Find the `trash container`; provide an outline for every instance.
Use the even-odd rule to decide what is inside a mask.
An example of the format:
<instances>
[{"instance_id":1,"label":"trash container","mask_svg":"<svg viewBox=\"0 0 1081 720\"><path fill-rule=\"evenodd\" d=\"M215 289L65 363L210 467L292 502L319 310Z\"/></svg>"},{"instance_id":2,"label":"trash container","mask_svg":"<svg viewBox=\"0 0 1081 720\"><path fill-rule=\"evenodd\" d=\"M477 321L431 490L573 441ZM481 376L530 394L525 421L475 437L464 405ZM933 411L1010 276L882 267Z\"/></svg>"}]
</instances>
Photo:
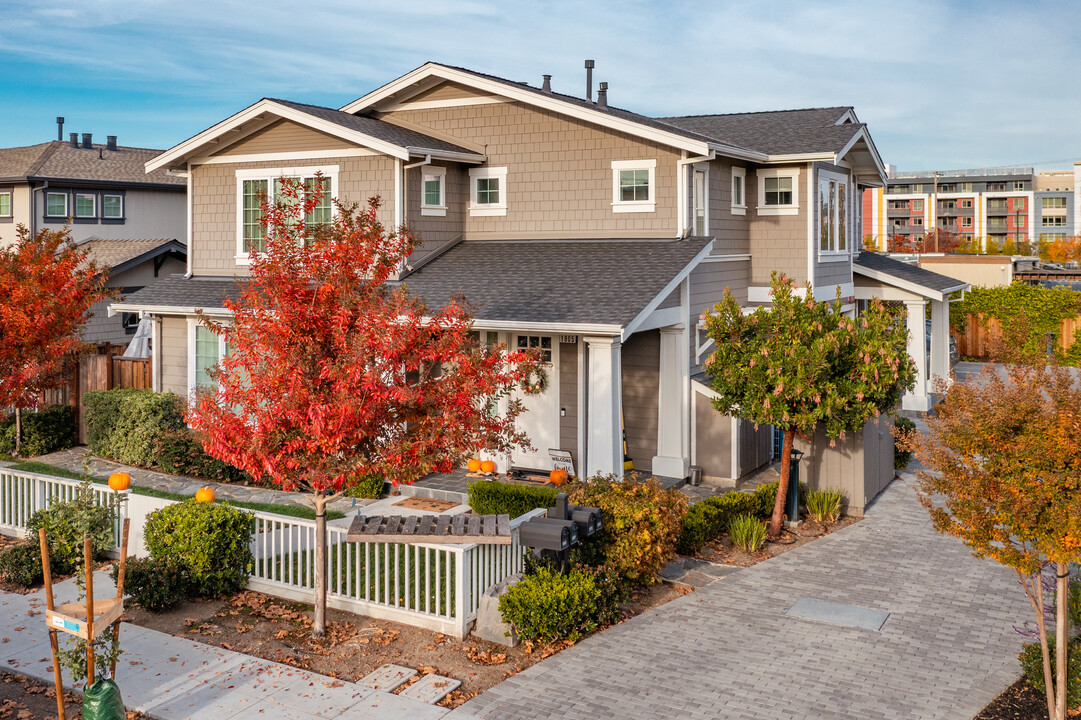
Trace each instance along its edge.
<instances>
[{"instance_id":1,"label":"trash container","mask_svg":"<svg viewBox=\"0 0 1081 720\"><path fill-rule=\"evenodd\" d=\"M703 469L701 466L691 465L689 469L690 473L689 480L690 485L695 486L700 485L702 478Z\"/></svg>"}]
</instances>

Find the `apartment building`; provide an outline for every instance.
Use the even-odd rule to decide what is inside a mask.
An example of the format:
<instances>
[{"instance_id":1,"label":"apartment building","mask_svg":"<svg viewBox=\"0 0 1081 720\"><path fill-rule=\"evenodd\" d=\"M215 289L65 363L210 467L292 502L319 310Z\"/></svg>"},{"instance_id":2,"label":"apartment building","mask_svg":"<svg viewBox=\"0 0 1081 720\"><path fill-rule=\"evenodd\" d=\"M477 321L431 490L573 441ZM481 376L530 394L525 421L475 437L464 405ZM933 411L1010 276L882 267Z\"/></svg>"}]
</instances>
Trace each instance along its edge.
<instances>
[{"instance_id":1,"label":"apartment building","mask_svg":"<svg viewBox=\"0 0 1081 720\"><path fill-rule=\"evenodd\" d=\"M1009 242L1020 248L1039 240L1053 240L1059 237L1081 234L1077 224L1078 179L1081 175L1080 163L1071 171L1036 172L1030 167L1012 167L935 171L904 172L887 165L887 181L885 187L868 189L863 196L863 238L869 247L886 250L891 237L921 241L933 227L955 234L966 240L978 240L985 251L989 244L1002 249Z\"/></svg>"}]
</instances>

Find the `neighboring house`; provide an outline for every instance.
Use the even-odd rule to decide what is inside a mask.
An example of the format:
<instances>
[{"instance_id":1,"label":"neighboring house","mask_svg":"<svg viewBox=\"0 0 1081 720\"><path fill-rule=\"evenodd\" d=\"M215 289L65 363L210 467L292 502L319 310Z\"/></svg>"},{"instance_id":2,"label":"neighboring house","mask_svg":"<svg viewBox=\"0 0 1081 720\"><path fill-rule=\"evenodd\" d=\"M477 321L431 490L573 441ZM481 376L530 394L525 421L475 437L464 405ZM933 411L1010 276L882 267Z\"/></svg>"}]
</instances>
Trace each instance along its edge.
<instances>
[{"instance_id":1,"label":"neighboring house","mask_svg":"<svg viewBox=\"0 0 1081 720\"><path fill-rule=\"evenodd\" d=\"M91 134L71 133L69 142L58 140L25 147L0 148L0 247L13 243L20 223L34 233L44 228L59 230L67 226L75 243L86 246L91 258L110 271L109 285L131 293L158 277L185 270L186 208L186 180L162 170L147 173L144 165L162 151L117 145L116 136L108 136L106 144L95 144ZM104 302L92 308L94 316L84 329L83 337L89 342L126 343L134 330L134 315L109 318Z\"/></svg>"},{"instance_id":2,"label":"neighboring house","mask_svg":"<svg viewBox=\"0 0 1081 720\"><path fill-rule=\"evenodd\" d=\"M545 393L527 398L521 422L537 450L494 459L499 467L550 468L549 449L569 450L579 473L623 472L622 425L635 468L682 479L694 463L712 477L737 478L770 460L770 431L714 413L701 369L711 347L699 319L729 288L745 307L769 302L770 273L780 270L801 283L813 281L817 298L834 298L839 287L849 313L870 293L861 278L873 274L872 285L916 302L942 302L939 290L893 274L897 267L859 258L860 197L864 189L885 183L885 170L865 126L848 107L730 115L653 118L609 106L603 90L595 102L537 87L430 62L338 110L266 98L147 162L147 171L186 173L191 187L188 278L163 278L112 307L114 311L146 313L155 319L154 387L186 394L201 384L226 348L195 317L196 309L223 317L222 299L234 293L261 241L259 199L281 175L308 179L321 172L332 195L351 203L382 196L381 219L389 227L407 223L424 241L396 281L434 306L460 291L477 307L475 326L485 340L542 350L551 376ZM918 355L924 354L924 319L919 316Z\"/></svg>"},{"instance_id":3,"label":"neighboring house","mask_svg":"<svg viewBox=\"0 0 1081 720\"><path fill-rule=\"evenodd\" d=\"M967 240L978 240L985 251L989 242L1001 249L1008 242L1052 241L1068 236L1081 234L1079 207L1081 196L1078 185L1081 180L1081 163L1076 163L1073 170L1036 172L1030 167L1012 167L938 171L900 172L889 165L886 187L866 189L863 198L863 235L875 249L884 250L891 235L918 241L934 227L956 234Z\"/></svg>"}]
</instances>

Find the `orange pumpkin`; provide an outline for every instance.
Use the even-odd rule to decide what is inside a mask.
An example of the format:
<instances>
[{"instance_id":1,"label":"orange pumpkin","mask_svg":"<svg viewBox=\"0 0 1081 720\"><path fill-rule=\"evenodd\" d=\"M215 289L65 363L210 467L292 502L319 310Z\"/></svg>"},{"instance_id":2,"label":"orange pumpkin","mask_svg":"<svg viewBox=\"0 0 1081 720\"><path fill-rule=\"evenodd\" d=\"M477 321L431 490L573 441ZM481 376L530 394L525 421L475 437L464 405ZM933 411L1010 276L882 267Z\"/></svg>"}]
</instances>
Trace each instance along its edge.
<instances>
[{"instance_id":1,"label":"orange pumpkin","mask_svg":"<svg viewBox=\"0 0 1081 720\"><path fill-rule=\"evenodd\" d=\"M485 474L491 474L495 472L496 468L494 461L490 460L484 460L480 465L481 471Z\"/></svg>"},{"instance_id":2,"label":"orange pumpkin","mask_svg":"<svg viewBox=\"0 0 1081 720\"><path fill-rule=\"evenodd\" d=\"M471 458L468 462L468 468L469 472L476 473L480 471L482 463L478 458Z\"/></svg>"},{"instance_id":3,"label":"orange pumpkin","mask_svg":"<svg viewBox=\"0 0 1081 720\"><path fill-rule=\"evenodd\" d=\"M131 477L127 472L119 471L111 474L108 479L108 484L111 489L115 491L123 491L128 489L131 484Z\"/></svg>"},{"instance_id":4,"label":"orange pumpkin","mask_svg":"<svg viewBox=\"0 0 1081 720\"><path fill-rule=\"evenodd\" d=\"M195 497L196 501L202 503L210 503L214 501L215 497L215 492L213 488L207 486L197 490Z\"/></svg>"},{"instance_id":5,"label":"orange pumpkin","mask_svg":"<svg viewBox=\"0 0 1081 720\"><path fill-rule=\"evenodd\" d=\"M560 487L565 484L569 477L567 471L561 468L558 468L551 471L550 476L550 482L557 487Z\"/></svg>"}]
</instances>

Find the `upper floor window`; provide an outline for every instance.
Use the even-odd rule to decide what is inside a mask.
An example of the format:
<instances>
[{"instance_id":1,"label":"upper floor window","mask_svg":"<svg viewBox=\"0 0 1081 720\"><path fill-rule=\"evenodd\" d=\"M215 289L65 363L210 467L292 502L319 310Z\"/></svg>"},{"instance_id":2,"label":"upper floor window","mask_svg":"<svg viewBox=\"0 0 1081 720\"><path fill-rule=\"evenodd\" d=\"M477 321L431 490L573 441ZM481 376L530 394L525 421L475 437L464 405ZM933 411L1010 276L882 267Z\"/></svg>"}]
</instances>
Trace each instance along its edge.
<instances>
[{"instance_id":1,"label":"upper floor window","mask_svg":"<svg viewBox=\"0 0 1081 720\"><path fill-rule=\"evenodd\" d=\"M483 167L469 169L470 185L470 205L469 210L471 216L505 216L507 209L507 167Z\"/></svg>"},{"instance_id":2,"label":"upper floor window","mask_svg":"<svg viewBox=\"0 0 1081 720\"><path fill-rule=\"evenodd\" d=\"M611 165L613 174L613 199L612 204L613 212L651 212L655 210L655 179L656 159L651 159L640 160L612 161Z\"/></svg>"},{"instance_id":3,"label":"upper floor window","mask_svg":"<svg viewBox=\"0 0 1081 720\"><path fill-rule=\"evenodd\" d=\"M1063 209L1067 207L1066 203L1067 199L1066 197L1043 197L1041 200L1041 205L1043 209Z\"/></svg>"},{"instance_id":4,"label":"upper floor window","mask_svg":"<svg viewBox=\"0 0 1081 720\"><path fill-rule=\"evenodd\" d=\"M92 218L96 217L96 195L89 193L76 193L75 198L75 218Z\"/></svg>"},{"instance_id":5,"label":"upper floor window","mask_svg":"<svg viewBox=\"0 0 1081 720\"><path fill-rule=\"evenodd\" d=\"M821 172L819 179L819 249L821 253L847 253L848 205L847 181L841 176Z\"/></svg>"},{"instance_id":6,"label":"upper floor window","mask_svg":"<svg viewBox=\"0 0 1081 720\"><path fill-rule=\"evenodd\" d=\"M102 200L102 217L108 219L118 219L123 218L123 196L118 194L104 194Z\"/></svg>"},{"instance_id":7,"label":"upper floor window","mask_svg":"<svg viewBox=\"0 0 1081 720\"><path fill-rule=\"evenodd\" d=\"M962 199L958 202L960 207L966 209L971 209L973 206L973 199Z\"/></svg>"},{"instance_id":8,"label":"upper floor window","mask_svg":"<svg viewBox=\"0 0 1081 720\"><path fill-rule=\"evenodd\" d=\"M266 229L263 224L263 202L283 201L281 177L301 180L306 193L320 192L319 202L304 217L305 224L309 226L329 223L333 216L333 194L337 185L338 166L320 167L252 169L237 170L237 262L247 263L251 252L265 252L265 239Z\"/></svg>"},{"instance_id":9,"label":"upper floor window","mask_svg":"<svg viewBox=\"0 0 1081 720\"><path fill-rule=\"evenodd\" d=\"M746 205L745 188L746 172L745 168L732 167L732 186L731 209L732 214L743 215L746 213Z\"/></svg>"},{"instance_id":10,"label":"upper floor window","mask_svg":"<svg viewBox=\"0 0 1081 720\"><path fill-rule=\"evenodd\" d=\"M423 166L422 170L421 199L421 215L428 216L446 216L445 191L445 182L446 168L438 166Z\"/></svg>"},{"instance_id":11,"label":"upper floor window","mask_svg":"<svg viewBox=\"0 0 1081 720\"><path fill-rule=\"evenodd\" d=\"M1065 227L1066 223L1066 216L1046 216L1042 218L1042 225L1045 227Z\"/></svg>"},{"instance_id":12,"label":"upper floor window","mask_svg":"<svg viewBox=\"0 0 1081 720\"><path fill-rule=\"evenodd\" d=\"M46 217L59 217L66 218L68 215L68 193L64 192L46 192Z\"/></svg>"},{"instance_id":13,"label":"upper floor window","mask_svg":"<svg viewBox=\"0 0 1081 720\"><path fill-rule=\"evenodd\" d=\"M800 170L796 168L784 168L780 169L762 169L757 172L758 179L759 201L757 210L760 215L780 215L797 214L799 206L798 199L798 183Z\"/></svg>"},{"instance_id":14,"label":"upper floor window","mask_svg":"<svg viewBox=\"0 0 1081 720\"><path fill-rule=\"evenodd\" d=\"M1026 190L1024 181L1013 181L1013 191L1022 191Z\"/></svg>"},{"instance_id":15,"label":"upper floor window","mask_svg":"<svg viewBox=\"0 0 1081 720\"><path fill-rule=\"evenodd\" d=\"M973 192L973 183L969 182L964 182L959 184L959 188L961 192Z\"/></svg>"},{"instance_id":16,"label":"upper floor window","mask_svg":"<svg viewBox=\"0 0 1081 720\"><path fill-rule=\"evenodd\" d=\"M700 237L708 234L708 165L695 166L693 177L693 208L694 234Z\"/></svg>"},{"instance_id":17,"label":"upper floor window","mask_svg":"<svg viewBox=\"0 0 1081 720\"><path fill-rule=\"evenodd\" d=\"M12 196L12 191L8 190L0 191L0 217L12 217L13 213Z\"/></svg>"},{"instance_id":18,"label":"upper floor window","mask_svg":"<svg viewBox=\"0 0 1081 720\"><path fill-rule=\"evenodd\" d=\"M1024 211L1026 206L1025 198L1014 198L1013 201L1014 210L1019 210Z\"/></svg>"},{"instance_id":19,"label":"upper floor window","mask_svg":"<svg viewBox=\"0 0 1081 720\"><path fill-rule=\"evenodd\" d=\"M921 199L911 200L911 211L916 212L922 212L924 209L924 201Z\"/></svg>"},{"instance_id":20,"label":"upper floor window","mask_svg":"<svg viewBox=\"0 0 1081 720\"><path fill-rule=\"evenodd\" d=\"M1006 187L1006 183L1002 182L989 182L986 187L988 192L998 192L1005 191Z\"/></svg>"}]
</instances>

